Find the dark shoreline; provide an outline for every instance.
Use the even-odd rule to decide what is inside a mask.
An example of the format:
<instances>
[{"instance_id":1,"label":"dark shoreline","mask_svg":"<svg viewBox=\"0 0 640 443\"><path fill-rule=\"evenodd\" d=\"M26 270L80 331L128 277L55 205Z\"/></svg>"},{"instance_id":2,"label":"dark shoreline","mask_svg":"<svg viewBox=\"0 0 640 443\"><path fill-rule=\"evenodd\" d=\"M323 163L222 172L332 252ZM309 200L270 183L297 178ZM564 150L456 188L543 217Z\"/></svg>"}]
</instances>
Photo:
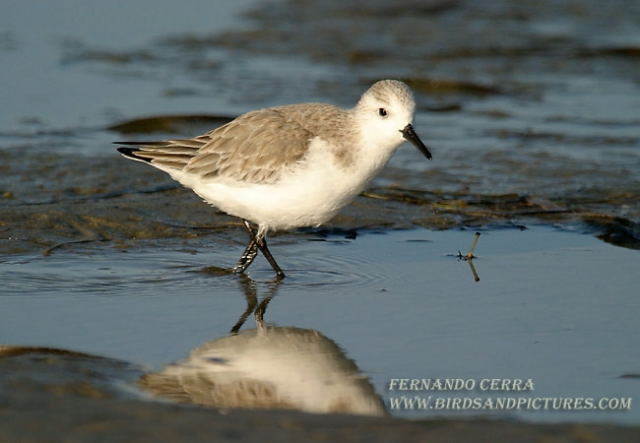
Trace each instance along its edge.
<instances>
[{"instance_id":1,"label":"dark shoreline","mask_svg":"<svg viewBox=\"0 0 640 443\"><path fill-rule=\"evenodd\" d=\"M559 424L541 424L499 420L448 419L410 420L395 418L376 418L342 415L318 415L286 411L214 410L192 406L186 406L131 400L62 397L55 394L42 394L28 401L12 400L10 408L4 407L0 416L0 440L27 442L62 441L75 442L128 441L232 441L236 442L293 441L321 442L325 441L382 442L394 441L413 442L440 442L461 441L488 442L505 441L516 442L631 442L640 439L640 427L600 424L567 423Z\"/></svg>"}]
</instances>

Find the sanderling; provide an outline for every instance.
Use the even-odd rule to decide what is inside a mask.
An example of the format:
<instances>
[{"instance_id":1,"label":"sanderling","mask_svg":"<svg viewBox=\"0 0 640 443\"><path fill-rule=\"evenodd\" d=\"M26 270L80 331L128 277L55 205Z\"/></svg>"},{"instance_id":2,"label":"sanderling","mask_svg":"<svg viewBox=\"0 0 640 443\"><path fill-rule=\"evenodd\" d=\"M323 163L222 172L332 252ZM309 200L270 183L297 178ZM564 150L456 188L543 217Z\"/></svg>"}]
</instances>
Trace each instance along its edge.
<instances>
[{"instance_id":1,"label":"sanderling","mask_svg":"<svg viewBox=\"0 0 640 443\"><path fill-rule=\"evenodd\" d=\"M321 225L330 219L343 207L352 201L386 164L397 147L406 140L414 144L427 159L431 159L431 153L415 132L412 125L415 103L411 91L404 83L394 80L383 80L375 83L363 94L354 108L347 110L328 104L310 103L280 106L251 111L218 128L194 138L149 142L119 142L115 144L137 146L117 148L127 158L147 163L167 173L175 180L192 190L210 204L231 215L242 219L250 237L249 242L233 271L244 272L260 250L280 279L285 275L267 248L266 235L269 231Z\"/></svg>"},{"instance_id":2,"label":"sanderling","mask_svg":"<svg viewBox=\"0 0 640 443\"><path fill-rule=\"evenodd\" d=\"M313 413L335 413L377 416L387 415L384 405L368 379L336 343L316 330L291 327L267 326L258 322L259 327L210 341L193 350L187 359L168 365L160 372L146 373L138 383L145 390L161 397L184 403L192 403L219 408L286 409L295 409Z\"/></svg>"}]
</instances>

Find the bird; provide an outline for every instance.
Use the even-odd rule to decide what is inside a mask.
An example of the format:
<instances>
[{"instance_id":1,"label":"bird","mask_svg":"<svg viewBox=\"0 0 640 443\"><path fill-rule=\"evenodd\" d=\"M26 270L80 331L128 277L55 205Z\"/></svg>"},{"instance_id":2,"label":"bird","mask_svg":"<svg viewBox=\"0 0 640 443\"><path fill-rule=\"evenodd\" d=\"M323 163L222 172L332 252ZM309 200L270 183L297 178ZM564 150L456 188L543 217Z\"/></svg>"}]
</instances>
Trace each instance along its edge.
<instances>
[{"instance_id":1,"label":"bird","mask_svg":"<svg viewBox=\"0 0 640 443\"><path fill-rule=\"evenodd\" d=\"M345 109L330 104L306 103L269 107L248 112L221 126L194 138L157 141L129 141L117 142L119 153L128 159L146 163L169 174L174 180L191 189L207 203L230 215L241 219L249 235L249 242L232 272L244 273L260 251L274 270L278 279L284 278L285 274L272 255L267 245L266 235L270 232L304 227L317 227L327 222L341 209L355 199L386 164L399 146L407 140L411 143L430 161L433 155L414 130L413 123L415 103L412 91L403 81L387 79L375 82L361 96L353 108Z\"/></svg>"},{"instance_id":2,"label":"bird","mask_svg":"<svg viewBox=\"0 0 640 443\"><path fill-rule=\"evenodd\" d=\"M388 415L383 402L368 379L357 366L334 341L313 329L273 326L258 322L256 328L209 341L193 350L187 359L168 365L160 371L145 373L139 381L139 386L149 393L182 403L195 404L220 408L283 409L298 410L313 413L336 413L381 416Z\"/></svg>"}]
</instances>

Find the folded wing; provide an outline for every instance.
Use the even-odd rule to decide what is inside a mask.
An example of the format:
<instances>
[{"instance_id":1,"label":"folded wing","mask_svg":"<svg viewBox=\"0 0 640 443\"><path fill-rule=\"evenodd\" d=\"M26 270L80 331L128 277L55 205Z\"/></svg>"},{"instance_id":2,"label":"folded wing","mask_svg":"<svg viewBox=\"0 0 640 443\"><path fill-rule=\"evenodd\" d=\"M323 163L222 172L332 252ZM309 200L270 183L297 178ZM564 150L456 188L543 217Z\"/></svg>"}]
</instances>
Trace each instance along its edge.
<instances>
[{"instance_id":1,"label":"folded wing","mask_svg":"<svg viewBox=\"0 0 640 443\"><path fill-rule=\"evenodd\" d=\"M198 177L203 180L230 180L251 183L274 183L286 169L302 159L307 152L310 141L315 135L303 127L282 108L269 108L245 114L230 122L203 135L190 139L179 139L151 142L117 142L125 146L117 150L130 159L146 162L165 171L178 170L185 174Z\"/></svg>"}]
</instances>

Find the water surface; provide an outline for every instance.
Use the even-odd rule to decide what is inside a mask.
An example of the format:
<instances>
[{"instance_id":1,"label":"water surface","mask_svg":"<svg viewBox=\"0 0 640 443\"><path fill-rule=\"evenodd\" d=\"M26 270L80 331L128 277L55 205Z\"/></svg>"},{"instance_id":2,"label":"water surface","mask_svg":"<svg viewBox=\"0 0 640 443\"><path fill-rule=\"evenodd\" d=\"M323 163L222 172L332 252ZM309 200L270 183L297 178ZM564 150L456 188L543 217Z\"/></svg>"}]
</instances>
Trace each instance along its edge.
<instances>
[{"instance_id":1,"label":"water surface","mask_svg":"<svg viewBox=\"0 0 640 443\"><path fill-rule=\"evenodd\" d=\"M315 330L339 344L372 381L376 391L389 404L388 382L392 378L532 378L536 389L527 395L562 397L638 396L638 379L622 377L636 372L637 361L633 349L637 341L636 252L608 245L585 235L538 227L531 230L504 230L483 232L473 262L481 281L476 282L468 263L453 256L470 245L472 231L413 231L367 232L352 241L338 236L302 238L278 237L271 247L290 277L275 285L270 267L264 260L257 261L250 273L258 300L273 296L265 314L267 323ZM57 347L108 356L158 370L167 363L185 358L191 350L207 341L227 335L246 308L247 284L236 275L215 275L204 271L211 265L225 264L241 251L238 244L211 251L188 243L181 246L111 252L103 248L83 247L59 251L49 257L21 256L3 264L12 268L12 276L1 297L3 320L0 331L5 343ZM637 422L637 410L621 412L518 412L514 414L524 420ZM433 411L390 410L400 416L435 416ZM250 317L244 329L254 327ZM435 393L452 396L456 392ZM505 416L497 411L490 416Z\"/></svg>"}]
</instances>

